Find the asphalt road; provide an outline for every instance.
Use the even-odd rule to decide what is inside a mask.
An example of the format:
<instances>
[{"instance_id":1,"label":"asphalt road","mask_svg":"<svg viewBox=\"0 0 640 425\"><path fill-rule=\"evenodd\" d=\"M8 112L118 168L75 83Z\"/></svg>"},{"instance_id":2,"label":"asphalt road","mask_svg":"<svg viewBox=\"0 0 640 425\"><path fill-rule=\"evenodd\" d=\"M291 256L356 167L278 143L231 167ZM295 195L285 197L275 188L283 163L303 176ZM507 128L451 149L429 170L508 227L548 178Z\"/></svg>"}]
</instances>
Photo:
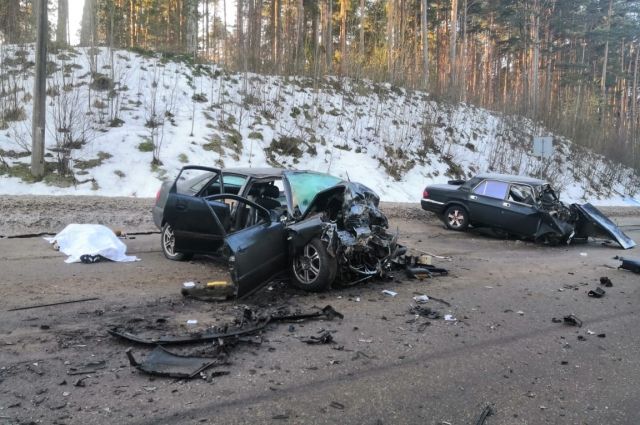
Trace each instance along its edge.
<instances>
[{"instance_id":1,"label":"asphalt road","mask_svg":"<svg viewBox=\"0 0 640 425\"><path fill-rule=\"evenodd\" d=\"M436 220L393 219L391 225L400 229L402 241L411 248L452 257L451 261L437 259L437 265L450 269L450 275L422 281L407 279L400 272L392 282L375 282L322 294L307 294L275 283L245 302L206 303L182 298L179 292L182 281L225 279L224 266L204 256L183 264L164 260L159 249L159 235L140 235L126 241L130 253L141 257L138 263L69 264L41 238L0 239L0 423L67 423L72 424L145 423L403 424L473 424L488 404L495 410L485 424L640 424L640 363L639 276L619 269L613 255L640 256L599 242L554 248L447 231ZM241 345L229 351L229 364L209 371L229 371L228 375L190 381L149 377L130 367L124 352L130 345L111 336L105 331L116 324L144 333L182 333L222 325L241 315L245 303L254 308L310 309L330 304L345 315L344 320L269 325L261 345ZM444 314L452 314L458 321L428 320L407 313L414 294L425 294L448 301L450 307L433 300L426 304ZM306 345L298 339L325 330L333 331L334 345ZM630 236L640 241L640 216L628 215L618 219ZM600 276L608 276L614 284L600 300L587 297L588 290L598 286ZM100 300L10 312L12 308L91 297ZM551 321L573 313L585 322L580 329ZM211 353L212 347L180 348L181 353ZM151 349L134 345L135 356L142 359ZM187 329L187 319L198 319L196 328ZM394 298L383 294L383 288L398 292ZM69 375L87 367L95 372Z\"/></svg>"}]
</instances>

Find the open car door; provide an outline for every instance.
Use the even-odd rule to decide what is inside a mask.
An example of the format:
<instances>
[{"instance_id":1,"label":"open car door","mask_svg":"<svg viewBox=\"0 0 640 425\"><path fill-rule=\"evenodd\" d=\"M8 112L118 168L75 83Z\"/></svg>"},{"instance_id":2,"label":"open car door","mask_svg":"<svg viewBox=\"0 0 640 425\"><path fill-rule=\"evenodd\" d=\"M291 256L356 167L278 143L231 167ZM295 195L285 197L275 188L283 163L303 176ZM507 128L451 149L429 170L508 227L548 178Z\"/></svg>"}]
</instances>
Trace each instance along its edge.
<instances>
[{"instance_id":1,"label":"open car door","mask_svg":"<svg viewBox=\"0 0 640 425\"><path fill-rule=\"evenodd\" d=\"M595 207L589 203L581 205L573 204L578 212L579 219L576 225L576 237L601 236L609 238L619 243L623 249L628 249L633 248L636 244L632 239L623 232L618 226Z\"/></svg>"},{"instance_id":2,"label":"open car door","mask_svg":"<svg viewBox=\"0 0 640 425\"><path fill-rule=\"evenodd\" d=\"M221 174L219 169L197 166L186 166L180 172L169 192L164 211L165 220L173 229L175 237L175 248L176 252L193 253L214 253L222 246L226 227L230 222L230 207L222 202L210 201L202 197L196 196L203 188L215 185L222 187ZM210 210L216 211L215 216Z\"/></svg>"},{"instance_id":3,"label":"open car door","mask_svg":"<svg viewBox=\"0 0 640 425\"><path fill-rule=\"evenodd\" d=\"M229 262L231 277L236 287L236 296L242 297L254 292L268 282L270 278L285 270L288 264L288 255L286 235L284 224L280 220L275 220L270 211L259 205L245 198L230 193L205 197L209 205L213 203L234 204L236 216L247 207L251 211L239 217L250 219L246 222L236 218L230 232L225 234L224 240L225 246L224 254ZM212 215L217 215L218 211L211 209ZM257 217L255 223L250 217Z\"/></svg>"}]
</instances>

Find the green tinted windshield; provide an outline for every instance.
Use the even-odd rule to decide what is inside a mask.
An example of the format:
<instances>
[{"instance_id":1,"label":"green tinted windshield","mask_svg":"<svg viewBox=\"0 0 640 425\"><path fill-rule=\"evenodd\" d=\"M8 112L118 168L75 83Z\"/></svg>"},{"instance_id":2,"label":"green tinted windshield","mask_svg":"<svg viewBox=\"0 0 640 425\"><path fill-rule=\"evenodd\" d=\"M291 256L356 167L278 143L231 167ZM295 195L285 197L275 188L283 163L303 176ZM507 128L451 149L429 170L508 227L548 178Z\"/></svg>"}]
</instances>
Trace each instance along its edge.
<instances>
[{"instance_id":1,"label":"green tinted windshield","mask_svg":"<svg viewBox=\"0 0 640 425\"><path fill-rule=\"evenodd\" d=\"M287 172L286 175L291 190L292 200L292 206L295 211L296 206L303 215L310 203L317 193L338 184L342 179L326 174L311 172Z\"/></svg>"}]
</instances>

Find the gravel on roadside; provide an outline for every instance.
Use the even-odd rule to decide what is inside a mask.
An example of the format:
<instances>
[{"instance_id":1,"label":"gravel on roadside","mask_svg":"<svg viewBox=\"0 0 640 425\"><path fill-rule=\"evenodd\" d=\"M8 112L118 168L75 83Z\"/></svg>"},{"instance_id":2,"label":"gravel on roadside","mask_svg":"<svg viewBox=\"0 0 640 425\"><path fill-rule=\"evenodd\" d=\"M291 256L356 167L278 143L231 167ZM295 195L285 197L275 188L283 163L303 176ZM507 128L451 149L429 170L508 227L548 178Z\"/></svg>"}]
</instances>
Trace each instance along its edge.
<instances>
[{"instance_id":1,"label":"gravel on roadside","mask_svg":"<svg viewBox=\"0 0 640 425\"><path fill-rule=\"evenodd\" d=\"M158 231L153 222L151 212L155 200L150 198L109 197L91 196L3 196L0 200L0 237L8 237L48 233L55 234L71 223L87 223L102 224L114 229L119 229L129 233L141 233ZM382 202L380 207L389 219L416 220L436 220L435 215L422 210L419 204ZM613 218L640 214L640 207L600 207L604 213Z\"/></svg>"}]
</instances>

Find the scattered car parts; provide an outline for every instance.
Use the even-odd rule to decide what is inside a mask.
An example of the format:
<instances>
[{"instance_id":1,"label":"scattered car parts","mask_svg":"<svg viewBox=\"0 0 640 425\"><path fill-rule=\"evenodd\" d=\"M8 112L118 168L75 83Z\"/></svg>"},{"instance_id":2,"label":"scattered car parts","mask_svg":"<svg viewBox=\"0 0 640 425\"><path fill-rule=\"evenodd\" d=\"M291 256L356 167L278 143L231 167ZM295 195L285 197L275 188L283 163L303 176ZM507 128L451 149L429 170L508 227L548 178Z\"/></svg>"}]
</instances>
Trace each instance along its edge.
<instances>
[{"instance_id":1,"label":"scattered car parts","mask_svg":"<svg viewBox=\"0 0 640 425\"><path fill-rule=\"evenodd\" d=\"M578 318L574 315L572 314L564 317L563 320L565 324L573 326L582 327L583 322Z\"/></svg>"},{"instance_id":2,"label":"scattered car parts","mask_svg":"<svg viewBox=\"0 0 640 425\"><path fill-rule=\"evenodd\" d=\"M612 281L607 277L605 275L604 277L600 277L600 284L606 287L612 287L613 285Z\"/></svg>"},{"instance_id":3,"label":"scattered car parts","mask_svg":"<svg viewBox=\"0 0 640 425\"><path fill-rule=\"evenodd\" d=\"M613 258L621 261L621 265L618 267L625 270L628 270L634 273L640 273L640 260L632 259L617 256Z\"/></svg>"},{"instance_id":4,"label":"scattered car parts","mask_svg":"<svg viewBox=\"0 0 640 425\"><path fill-rule=\"evenodd\" d=\"M604 237L616 241L622 248L627 249L634 247L636 243L630 238L606 216L591 204L575 204L567 205L561 202L549 183L543 180L528 177L499 174L481 174L462 183L426 186L421 203L423 209L437 214L444 222L448 229L461 231L467 229L470 225L478 228L487 227L501 233L555 245L580 240L586 241L589 237Z\"/></svg>"},{"instance_id":5,"label":"scattered car parts","mask_svg":"<svg viewBox=\"0 0 640 425\"><path fill-rule=\"evenodd\" d=\"M161 346L157 346L141 363L135 359L131 348L125 351L131 365L136 368L145 373L159 376L183 379L190 379L199 376L201 372L217 364L218 360L214 358L208 358L178 355L170 352Z\"/></svg>"},{"instance_id":6,"label":"scattered car parts","mask_svg":"<svg viewBox=\"0 0 640 425\"><path fill-rule=\"evenodd\" d=\"M494 412L491 406L487 405L476 421L474 425L484 425L487 418L488 417L494 414Z\"/></svg>"},{"instance_id":7,"label":"scattered car parts","mask_svg":"<svg viewBox=\"0 0 640 425\"><path fill-rule=\"evenodd\" d=\"M177 345L207 342L233 337L250 335L258 332L264 329L269 322L269 319L264 319L249 326L233 328L230 330L213 330L201 333L192 334L181 336L171 336L149 337L147 338L114 328L107 330L112 335L133 342L144 345Z\"/></svg>"},{"instance_id":8,"label":"scattered car parts","mask_svg":"<svg viewBox=\"0 0 640 425\"><path fill-rule=\"evenodd\" d=\"M343 315L331 306L328 305L319 311L311 313L305 313L281 315L269 315L261 317L251 310L245 310L244 317L246 320L239 326L231 328L217 329L213 329L209 331L179 336L143 337L120 329L116 327L108 330L111 335L133 342L144 345L177 345L216 341L221 339L232 338L251 335L260 332L271 322L278 322L299 321L311 319L321 319L332 320L335 318L344 319Z\"/></svg>"},{"instance_id":9,"label":"scattered car parts","mask_svg":"<svg viewBox=\"0 0 640 425\"><path fill-rule=\"evenodd\" d=\"M606 292L601 288L599 287L596 288L588 292L588 296L594 298L600 298L604 296Z\"/></svg>"},{"instance_id":10,"label":"scattered car parts","mask_svg":"<svg viewBox=\"0 0 640 425\"><path fill-rule=\"evenodd\" d=\"M45 307L61 305L75 303L90 301L99 300L99 298L93 297L92 298L88 298L73 300L59 302L53 303L34 305L32 306L20 307L7 310L8 311L16 311L32 309Z\"/></svg>"}]
</instances>

